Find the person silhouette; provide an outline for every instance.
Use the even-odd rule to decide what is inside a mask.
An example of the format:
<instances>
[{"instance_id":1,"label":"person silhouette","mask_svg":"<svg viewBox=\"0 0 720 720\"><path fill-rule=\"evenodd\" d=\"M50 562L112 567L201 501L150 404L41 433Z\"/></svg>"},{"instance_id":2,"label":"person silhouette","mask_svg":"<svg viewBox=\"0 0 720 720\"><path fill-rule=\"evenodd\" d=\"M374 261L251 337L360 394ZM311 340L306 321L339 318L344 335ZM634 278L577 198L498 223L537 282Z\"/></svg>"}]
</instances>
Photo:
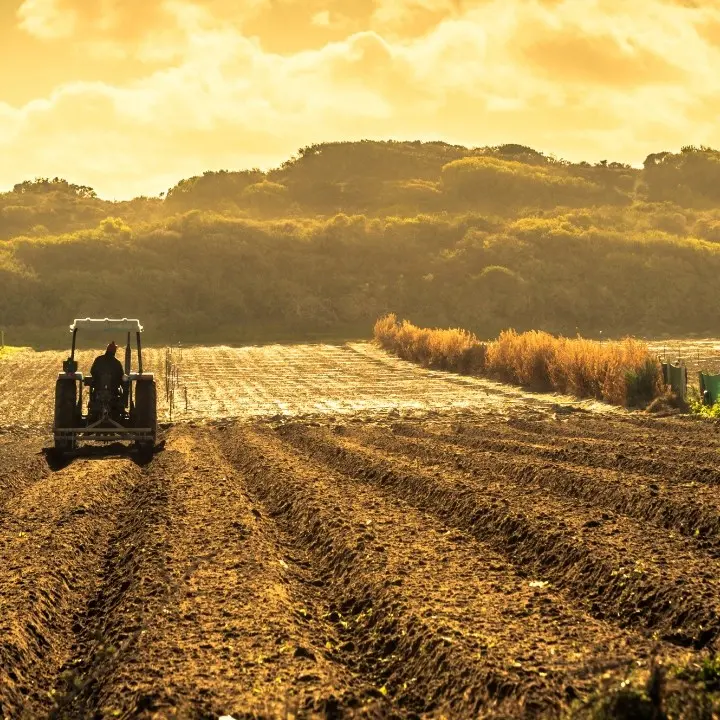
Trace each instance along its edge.
<instances>
[{"instance_id":1,"label":"person silhouette","mask_svg":"<svg viewBox=\"0 0 720 720\"><path fill-rule=\"evenodd\" d=\"M93 390L101 389L99 383L106 389L110 390L115 396L119 396L124 373L123 364L115 357L117 350L117 344L113 341L107 347L105 353L95 358L90 371Z\"/></svg>"}]
</instances>

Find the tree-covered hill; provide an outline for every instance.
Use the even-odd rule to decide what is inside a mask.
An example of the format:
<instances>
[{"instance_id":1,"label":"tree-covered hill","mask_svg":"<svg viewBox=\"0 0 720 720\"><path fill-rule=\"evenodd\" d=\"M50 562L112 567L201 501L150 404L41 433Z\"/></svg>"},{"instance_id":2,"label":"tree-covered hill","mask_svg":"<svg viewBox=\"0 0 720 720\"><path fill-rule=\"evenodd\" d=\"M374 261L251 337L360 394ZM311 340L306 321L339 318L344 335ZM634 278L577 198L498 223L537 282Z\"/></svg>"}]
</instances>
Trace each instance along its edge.
<instances>
[{"instance_id":1,"label":"tree-covered hill","mask_svg":"<svg viewBox=\"0 0 720 720\"><path fill-rule=\"evenodd\" d=\"M323 144L305 148L277 169L212 172L180 182L161 197L113 203L98 198L92 189L60 179L25 181L0 196L0 326L19 341L55 338L75 315L140 315L157 340L244 341L367 333L377 315L388 312L408 315L423 325L460 325L487 336L509 327L589 334L719 333L712 311L720 298L716 280L720 266L720 212L716 208L720 184L720 152L707 148L683 148L682 152L651 154L640 169L613 162L571 164L519 145L470 149L441 143L368 142Z\"/></svg>"}]
</instances>

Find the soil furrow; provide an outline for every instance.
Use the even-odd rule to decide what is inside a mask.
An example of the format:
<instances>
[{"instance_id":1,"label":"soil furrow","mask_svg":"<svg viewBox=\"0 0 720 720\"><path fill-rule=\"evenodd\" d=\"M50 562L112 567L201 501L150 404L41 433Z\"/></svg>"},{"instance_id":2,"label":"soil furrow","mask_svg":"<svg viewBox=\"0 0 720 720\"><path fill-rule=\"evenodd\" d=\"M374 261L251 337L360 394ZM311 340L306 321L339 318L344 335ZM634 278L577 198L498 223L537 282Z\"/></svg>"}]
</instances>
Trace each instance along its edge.
<instances>
[{"instance_id":1,"label":"soil furrow","mask_svg":"<svg viewBox=\"0 0 720 720\"><path fill-rule=\"evenodd\" d=\"M55 706L53 690L60 669L72 657L78 629L72 620L78 611L85 607L95 590L104 552L117 515L140 477L138 468L131 461L113 461L107 464L77 462L37 482L11 498L6 505L0 535L0 566L3 570L0 580L0 716L27 718L47 717Z\"/></svg>"},{"instance_id":2,"label":"soil furrow","mask_svg":"<svg viewBox=\"0 0 720 720\"><path fill-rule=\"evenodd\" d=\"M167 522L167 476L146 469L128 491L125 499L115 515L113 528L106 541L93 595L86 604L76 610L73 620L74 643L71 656L61 670L54 692L56 706L52 718L71 720L78 718L119 717L121 708L108 702L107 695L119 668L133 664L136 649L164 603L169 587L164 561L165 544L162 529ZM148 698L138 697L135 707L141 707ZM125 689L131 695L133 686L131 682Z\"/></svg>"},{"instance_id":3,"label":"soil furrow","mask_svg":"<svg viewBox=\"0 0 720 720\"><path fill-rule=\"evenodd\" d=\"M610 415L591 412L572 412L571 408L569 413L561 412L552 423L552 434L558 438L575 439L586 441L618 441L640 439L644 442L655 443L673 448L697 449L702 452L703 448L720 448L720 426L717 422L707 421L691 416L682 416L670 418L659 418L643 413L614 414ZM541 435L548 431L548 417L534 418L510 415L505 422L508 427L530 434Z\"/></svg>"},{"instance_id":4,"label":"soil furrow","mask_svg":"<svg viewBox=\"0 0 720 720\"><path fill-rule=\"evenodd\" d=\"M42 452L42 444L36 435L21 436L16 434L4 440L0 435L0 525L2 525L4 507L13 496L23 491L31 485L45 478L51 471Z\"/></svg>"},{"instance_id":5,"label":"soil furrow","mask_svg":"<svg viewBox=\"0 0 720 720\"><path fill-rule=\"evenodd\" d=\"M592 428L596 425L594 416L589 413L574 413L561 419L541 419L531 423L490 418L477 427L449 420L432 428L425 426L423 431L454 436L459 430L469 442L472 437L482 441L490 435L499 441L506 440L525 443L567 454L586 453L593 455L610 452L611 461L622 461L636 456L648 460L658 459L670 464L683 464L689 462L697 464L712 465L720 445L720 436L715 440L702 430L711 430L713 425L699 421L694 422L695 430L692 439L679 438L673 433L665 433L668 421L652 420L650 426L634 427L631 423L606 420L604 437L592 437ZM409 423L405 430L412 433L412 427Z\"/></svg>"},{"instance_id":6,"label":"soil furrow","mask_svg":"<svg viewBox=\"0 0 720 720\"><path fill-rule=\"evenodd\" d=\"M463 533L451 532L440 522L343 474L327 474L268 431L235 430L220 443L247 480L247 484L286 532L310 556L323 581L334 616L347 624L345 651L385 689L394 706L413 712L445 711L458 718L503 709L513 715L557 712L572 698L587 691L602 673L620 676L631 662L648 662L653 643L602 623L572 608L545 583L521 578L503 558Z\"/></svg>"},{"instance_id":7,"label":"soil furrow","mask_svg":"<svg viewBox=\"0 0 720 720\"><path fill-rule=\"evenodd\" d=\"M551 461L561 461L595 467L601 469L629 472L670 480L679 483L699 483L713 485L720 483L720 471L713 465L695 463L696 452L687 448L673 456L673 448L666 448L654 439L644 439L647 445L639 446L617 438L612 441L606 441L599 447L586 442L573 442L572 446L555 442L555 438L549 431L545 443L552 439L553 445L546 445L535 442L526 442L517 438L504 438L486 428L480 433L469 426L458 425L454 433L432 433L425 436L444 441L463 447L519 456L530 456ZM717 451L711 461L716 461Z\"/></svg>"},{"instance_id":8,"label":"soil furrow","mask_svg":"<svg viewBox=\"0 0 720 720\"><path fill-rule=\"evenodd\" d=\"M694 547L708 552L711 557L720 558L720 501L710 488L694 487L692 483L656 482L657 478L611 470L598 469L590 457L586 466L569 462L544 460L543 448L538 448L538 458L532 454L533 446L523 445L518 452L514 452L514 445L511 441L474 440L469 444L453 441L453 437L429 432L425 438L419 433L402 433L399 440L385 430L376 428L355 430L349 427L348 434L376 447L391 449L396 452L405 452L411 447L429 463L450 463L453 468L475 475L478 469L493 463L495 469L539 490L561 497L572 497L594 506L635 519L650 522L659 527L674 530L689 538Z\"/></svg>"},{"instance_id":9,"label":"soil furrow","mask_svg":"<svg viewBox=\"0 0 720 720\"><path fill-rule=\"evenodd\" d=\"M437 516L451 526L464 529L506 555L522 571L550 581L574 596L597 617L615 618L622 624L651 628L675 644L700 647L706 644L719 633L717 576L707 558L698 558L685 551L680 558L671 553L682 545L621 518L604 517L600 511L580 507L576 501L561 501L539 494L489 463L471 475L459 472L447 464L424 468L422 458L413 456L413 447L406 447L401 455L369 448L327 431L290 424L281 429L282 435L317 461L346 474L362 478Z\"/></svg>"},{"instance_id":10,"label":"soil furrow","mask_svg":"<svg viewBox=\"0 0 720 720\"><path fill-rule=\"evenodd\" d=\"M254 712L263 717L284 717L284 713L333 717L344 707L359 710L378 701L367 693L354 672L330 657L325 645L336 640L316 605L315 577L309 577L303 566L303 558L288 554L274 532L272 520L250 500L243 482L201 431L172 432L164 454L153 463L151 474L167 479L167 521L162 526L166 588L129 657L114 666L112 675L105 680L98 708L104 716L205 718L222 716L249 717Z\"/></svg>"}]
</instances>

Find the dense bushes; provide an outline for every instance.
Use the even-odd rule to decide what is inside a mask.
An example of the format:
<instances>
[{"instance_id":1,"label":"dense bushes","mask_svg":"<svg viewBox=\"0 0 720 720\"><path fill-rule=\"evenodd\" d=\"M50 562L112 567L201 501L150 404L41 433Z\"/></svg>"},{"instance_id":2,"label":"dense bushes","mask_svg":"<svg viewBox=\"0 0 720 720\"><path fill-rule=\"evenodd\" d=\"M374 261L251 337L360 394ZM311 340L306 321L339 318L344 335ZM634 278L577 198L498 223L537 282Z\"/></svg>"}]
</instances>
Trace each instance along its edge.
<instances>
[{"instance_id":1,"label":"dense bushes","mask_svg":"<svg viewBox=\"0 0 720 720\"><path fill-rule=\"evenodd\" d=\"M424 326L461 326L481 337L492 337L510 326L520 331L538 328L557 334L586 336L683 332L718 333L711 309L720 303L720 245L647 229L647 212L597 209L532 216L511 220L477 214L374 218L360 215L258 221L193 210L152 224L133 224L120 217L100 219L94 228L56 236L48 234L21 237L0 244L0 328L58 328L76 315L137 315L164 338L202 342L319 336L359 336L385 311L413 317ZM35 340L15 334L17 342Z\"/></svg>"},{"instance_id":2,"label":"dense bushes","mask_svg":"<svg viewBox=\"0 0 720 720\"><path fill-rule=\"evenodd\" d=\"M652 172L641 186L664 200L665 196L656 190L659 174L667 173L666 165L653 165L642 171L625 166L576 164L558 161L521 145L506 145L473 149L439 142L359 142L324 143L301 149L296 156L274 170L209 171L180 181L161 198L140 197L128 202L109 202L96 197L94 189L57 178L21 182L10 193L0 193L0 241L44 227L52 233L89 229L107 215L119 217L132 224L157 221L171 215L197 209L215 211L229 216L262 218L344 213L377 216L479 210L495 213L514 214L525 208L579 207L588 205L629 203L639 178Z\"/></svg>"},{"instance_id":3,"label":"dense bushes","mask_svg":"<svg viewBox=\"0 0 720 720\"><path fill-rule=\"evenodd\" d=\"M720 152L711 148L686 146L679 153L663 152L650 154L644 162L643 179L644 191L650 200L668 200L689 207L714 207L720 199Z\"/></svg>"},{"instance_id":4,"label":"dense bushes","mask_svg":"<svg viewBox=\"0 0 720 720\"><path fill-rule=\"evenodd\" d=\"M195 209L210 210L237 217L247 216L261 218L346 213L380 217L392 214L481 211L512 216L526 211L562 207L626 206L647 201L666 205L648 226L683 236L693 231L684 208L695 208L709 216L697 218L696 231L715 237L717 218L711 215L717 203L720 174L720 152L707 148L686 147L679 153L662 152L649 155L642 170L618 163L569 163L520 145L470 148L439 142L385 142L363 141L319 144L304 148L280 167L266 172L259 169L209 172L179 181L162 199L142 197L128 202L109 202L96 197L94 189L58 178L19 182L10 193L0 193L0 240L44 227L52 233L88 229L110 214L133 224L158 221L171 215Z\"/></svg>"},{"instance_id":5,"label":"dense bushes","mask_svg":"<svg viewBox=\"0 0 720 720\"><path fill-rule=\"evenodd\" d=\"M57 179L22 183L0 197L0 326L14 329L16 341L33 340L78 314L138 314L165 339L212 341L361 335L380 314L390 311L415 318L424 326L462 326L482 337L492 337L510 326L520 331L538 328L560 335L699 333L718 335L712 308L720 304L720 213L706 203L714 191L697 183L687 168L702 167L705 180L713 179L716 151L691 149L676 155L661 153L641 171L614 163L564 163L517 144L475 149L439 143L358 143L313 145L274 171L211 172L181 182L166 196L113 204L95 197L92 189ZM670 188L680 172L692 197L692 208L670 201L657 188Z\"/></svg>"},{"instance_id":6,"label":"dense bushes","mask_svg":"<svg viewBox=\"0 0 720 720\"><path fill-rule=\"evenodd\" d=\"M662 370L657 360L652 357L646 345L633 339L604 343L583 339L558 338L544 332L534 331L519 334L512 330L501 333L498 339L489 343L482 343L472 334L460 329L449 330L420 328L407 321L398 322L395 315L389 314L377 320L374 327L374 339L384 348L403 358L426 366L456 371L461 373L483 375L545 391L553 390L583 398L595 398L619 405L635 406L647 403L663 392Z\"/></svg>"},{"instance_id":7,"label":"dense bushes","mask_svg":"<svg viewBox=\"0 0 720 720\"><path fill-rule=\"evenodd\" d=\"M464 204L471 204L491 210L498 210L521 207L531 207L550 208L558 206L581 207L598 203L627 203L630 199L619 192L607 193L601 186L553 166L541 166L493 157L465 157L443 166L442 175L443 185L450 196Z\"/></svg>"}]
</instances>

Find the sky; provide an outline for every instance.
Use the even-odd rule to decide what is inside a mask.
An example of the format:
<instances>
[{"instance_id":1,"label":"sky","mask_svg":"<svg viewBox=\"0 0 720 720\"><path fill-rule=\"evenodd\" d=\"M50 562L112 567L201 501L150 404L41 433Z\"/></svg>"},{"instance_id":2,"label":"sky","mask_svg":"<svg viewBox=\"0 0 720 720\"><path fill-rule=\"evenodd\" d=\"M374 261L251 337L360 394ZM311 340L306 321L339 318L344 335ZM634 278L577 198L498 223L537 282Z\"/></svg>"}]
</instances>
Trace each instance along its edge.
<instances>
[{"instance_id":1,"label":"sky","mask_svg":"<svg viewBox=\"0 0 720 720\"><path fill-rule=\"evenodd\" d=\"M0 0L0 191L29 178L58 176L94 189L109 200L160 194L184 178L210 170L276 167L302 147L317 142L360 139L439 140L471 146L519 143L570 161L617 160L639 166L648 154L692 144L720 145L720 0Z\"/></svg>"}]
</instances>

